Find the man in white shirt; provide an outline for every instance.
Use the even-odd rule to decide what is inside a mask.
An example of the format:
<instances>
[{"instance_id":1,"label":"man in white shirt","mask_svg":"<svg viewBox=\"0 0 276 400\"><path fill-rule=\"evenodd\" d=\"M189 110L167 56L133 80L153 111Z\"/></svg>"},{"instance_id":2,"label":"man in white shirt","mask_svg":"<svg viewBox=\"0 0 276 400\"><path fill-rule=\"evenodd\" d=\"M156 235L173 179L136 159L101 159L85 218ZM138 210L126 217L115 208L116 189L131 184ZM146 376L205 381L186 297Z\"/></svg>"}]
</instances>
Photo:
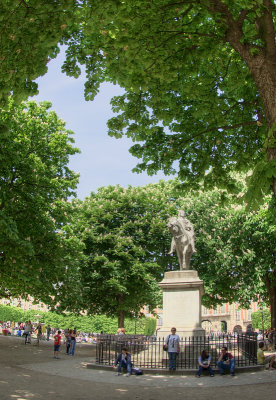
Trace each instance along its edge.
<instances>
[{"instance_id":1,"label":"man in white shirt","mask_svg":"<svg viewBox=\"0 0 276 400\"><path fill-rule=\"evenodd\" d=\"M176 362L178 354L180 351L180 339L178 335L176 333L176 328L172 326L171 330L171 334L166 337L165 342L167 346L169 359L169 370L172 371L176 370Z\"/></svg>"}]
</instances>

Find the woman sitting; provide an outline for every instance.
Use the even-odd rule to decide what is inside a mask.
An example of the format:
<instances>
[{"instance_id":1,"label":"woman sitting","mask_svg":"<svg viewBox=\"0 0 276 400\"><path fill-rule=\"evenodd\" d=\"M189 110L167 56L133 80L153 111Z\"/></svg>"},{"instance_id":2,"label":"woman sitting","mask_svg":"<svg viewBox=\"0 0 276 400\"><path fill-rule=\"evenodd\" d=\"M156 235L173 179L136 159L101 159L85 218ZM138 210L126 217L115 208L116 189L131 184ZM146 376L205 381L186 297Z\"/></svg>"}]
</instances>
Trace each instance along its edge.
<instances>
[{"instance_id":1,"label":"woman sitting","mask_svg":"<svg viewBox=\"0 0 276 400\"><path fill-rule=\"evenodd\" d=\"M209 355L207 350L203 350L201 354L198 359L199 367L198 372L197 370L196 377L198 377L199 378L203 371L206 370L207 370L212 378L214 375L214 373L210 365L211 361L211 356Z\"/></svg>"}]
</instances>

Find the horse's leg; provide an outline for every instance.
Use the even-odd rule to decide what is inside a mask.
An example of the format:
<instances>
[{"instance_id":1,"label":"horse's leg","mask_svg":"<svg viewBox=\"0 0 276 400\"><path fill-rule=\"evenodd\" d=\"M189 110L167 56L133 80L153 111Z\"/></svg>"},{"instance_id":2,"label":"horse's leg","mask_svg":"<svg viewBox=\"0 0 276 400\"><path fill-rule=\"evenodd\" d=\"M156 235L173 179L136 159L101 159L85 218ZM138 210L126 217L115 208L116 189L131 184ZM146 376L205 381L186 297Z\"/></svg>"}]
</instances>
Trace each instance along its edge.
<instances>
[{"instance_id":1,"label":"horse's leg","mask_svg":"<svg viewBox=\"0 0 276 400\"><path fill-rule=\"evenodd\" d=\"M187 269L190 269L190 262L193 251L192 250L191 245L189 245L188 244L187 249L185 256L185 264Z\"/></svg>"},{"instance_id":2,"label":"horse's leg","mask_svg":"<svg viewBox=\"0 0 276 400\"><path fill-rule=\"evenodd\" d=\"M181 250L181 248L180 250L177 246L176 249L177 254L180 267L180 270L184 269L183 268L183 254Z\"/></svg>"}]
</instances>

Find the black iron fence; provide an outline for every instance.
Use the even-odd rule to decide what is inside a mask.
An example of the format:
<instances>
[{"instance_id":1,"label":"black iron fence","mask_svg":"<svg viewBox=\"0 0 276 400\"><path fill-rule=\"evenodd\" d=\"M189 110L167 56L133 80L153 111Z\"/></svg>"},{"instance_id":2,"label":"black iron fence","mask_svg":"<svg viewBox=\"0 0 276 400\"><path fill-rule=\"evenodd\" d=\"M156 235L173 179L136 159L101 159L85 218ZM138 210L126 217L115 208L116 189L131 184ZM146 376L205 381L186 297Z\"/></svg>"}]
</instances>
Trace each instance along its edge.
<instances>
[{"instance_id":1,"label":"black iron fence","mask_svg":"<svg viewBox=\"0 0 276 400\"><path fill-rule=\"evenodd\" d=\"M215 366L219 356L221 348L226 346L234 357L236 366L245 366L257 364L257 339L256 335L242 334L235 335L231 334L226 334L222 335L218 335L181 338L180 345L180 352L177 359L177 369L194 369L198 368L198 358L203 349L207 349L212 358L212 365ZM166 338L158 338L139 335L99 335L97 340L96 351L96 363L103 365L113 365L116 358L121 351L122 347L127 347L131 355L133 365L140 368L159 369L164 369L168 368L168 354L162 349Z\"/></svg>"}]
</instances>

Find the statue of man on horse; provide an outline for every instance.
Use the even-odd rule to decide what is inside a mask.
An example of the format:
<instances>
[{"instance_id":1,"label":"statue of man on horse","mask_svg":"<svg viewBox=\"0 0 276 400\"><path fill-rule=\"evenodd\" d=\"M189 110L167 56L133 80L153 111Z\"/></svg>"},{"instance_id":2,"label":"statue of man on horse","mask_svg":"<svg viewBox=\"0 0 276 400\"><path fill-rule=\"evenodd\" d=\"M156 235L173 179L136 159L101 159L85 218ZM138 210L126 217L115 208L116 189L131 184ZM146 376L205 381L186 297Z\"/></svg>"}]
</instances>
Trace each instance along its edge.
<instances>
[{"instance_id":1,"label":"statue of man on horse","mask_svg":"<svg viewBox=\"0 0 276 400\"><path fill-rule=\"evenodd\" d=\"M173 217L169 218L169 221L167 226L173 237L172 239L170 252L167 254L172 254L176 250L180 267L180 270L190 270L190 261L193 253L196 252L195 245L195 237L193 224L187 219L184 210L180 210L177 217Z\"/></svg>"}]
</instances>

